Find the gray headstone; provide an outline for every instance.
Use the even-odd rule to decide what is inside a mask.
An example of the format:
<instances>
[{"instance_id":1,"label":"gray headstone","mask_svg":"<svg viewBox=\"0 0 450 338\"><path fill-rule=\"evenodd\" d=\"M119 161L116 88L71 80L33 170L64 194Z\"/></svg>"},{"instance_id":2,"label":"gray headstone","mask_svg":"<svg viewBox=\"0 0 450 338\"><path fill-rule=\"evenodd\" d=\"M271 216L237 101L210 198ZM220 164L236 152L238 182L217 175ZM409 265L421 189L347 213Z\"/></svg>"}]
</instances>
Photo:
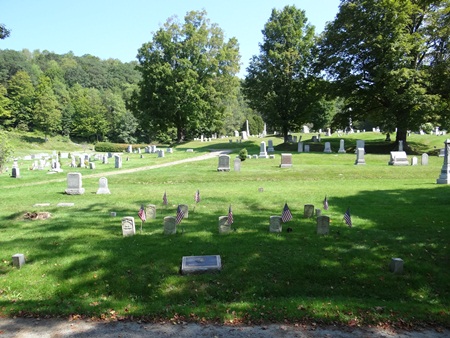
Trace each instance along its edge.
<instances>
[{"instance_id":1,"label":"gray headstone","mask_svg":"<svg viewBox=\"0 0 450 338\"><path fill-rule=\"evenodd\" d=\"M164 158L165 156L164 150L159 150L158 155L159 158Z\"/></svg>"},{"instance_id":2,"label":"gray headstone","mask_svg":"<svg viewBox=\"0 0 450 338\"><path fill-rule=\"evenodd\" d=\"M355 165L365 165L366 163L364 158L365 152L364 148L357 148L356 153L357 159L356 157Z\"/></svg>"},{"instance_id":3,"label":"gray headstone","mask_svg":"<svg viewBox=\"0 0 450 338\"><path fill-rule=\"evenodd\" d=\"M357 150L359 148L363 148L364 150L365 146L365 140L357 140L357 144L356 146Z\"/></svg>"},{"instance_id":4,"label":"gray headstone","mask_svg":"<svg viewBox=\"0 0 450 338\"><path fill-rule=\"evenodd\" d=\"M421 165L428 165L429 159L429 157L427 153L423 153L425 154L422 154L421 159Z\"/></svg>"},{"instance_id":5,"label":"gray headstone","mask_svg":"<svg viewBox=\"0 0 450 338\"><path fill-rule=\"evenodd\" d=\"M17 253L19 254L14 254L12 257L13 266L19 269L25 264L25 259L24 254Z\"/></svg>"},{"instance_id":6,"label":"gray headstone","mask_svg":"<svg viewBox=\"0 0 450 338\"><path fill-rule=\"evenodd\" d=\"M332 152L331 147L331 146L330 142L325 142L324 151L326 153L330 153Z\"/></svg>"},{"instance_id":7,"label":"gray headstone","mask_svg":"<svg viewBox=\"0 0 450 338\"><path fill-rule=\"evenodd\" d=\"M176 234L177 230L176 223L176 217L172 216L167 216L165 217L164 218L164 235L171 235Z\"/></svg>"},{"instance_id":8,"label":"gray headstone","mask_svg":"<svg viewBox=\"0 0 450 338\"><path fill-rule=\"evenodd\" d=\"M298 142L298 153L302 153L303 151L303 142Z\"/></svg>"},{"instance_id":9,"label":"gray headstone","mask_svg":"<svg viewBox=\"0 0 450 338\"><path fill-rule=\"evenodd\" d=\"M241 167L241 159L239 158L235 158L234 163L234 171L239 172Z\"/></svg>"},{"instance_id":10,"label":"gray headstone","mask_svg":"<svg viewBox=\"0 0 450 338\"><path fill-rule=\"evenodd\" d=\"M152 204L148 204L146 207L145 211L146 215L146 219L156 219L156 205Z\"/></svg>"},{"instance_id":11,"label":"gray headstone","mask_svg":"<svg viewBox=\"0 0 450 338\"><path fill-rule=\"evenodd\" d=\"M122 160L121 156L117 155L115 155L115 168L122 168Z\"/></svg>"},{"instance_id":12,"label":"gray headstone","mask_svg":"<svg viewBox=\"0 0 450 338\"><path fill-rule=\"evenodd\" d=\"M81 173L68 173L67 176L67 188L65 191L66 194L73 195L79 195L84 194L85 189L83 188L82 187L82 177Z\"/></svg>"},{"instance_id":13,"label":"gray headstone","mask_svg":"<svg viewBox=\"0 0 450 338\"><path fill-rule=\"evenodd\" d=\"M275 232L277 233L282 232L282 223L281 216L270 216L269 231L270 232Z\"/></svg>"},{"instance_id":14,"label":"gray headstone","mask_svg":"<svg viewBox=\"0 0 450 338\"><path fill-rule=\"evenodd\" d=\"M270 152L274 152L273 142L270 138L270 140L268 140L268 147L267 151Z\"/></svg>"},{"instance_id":15,"label":"gray headstone","mask_svg":"<svg viewBox=\"0 0 450 338\"><path fill-rule=\"evenodd\" d=\"M317 225L316 230L317 228L317 234L321 235L328 234L329 232L329 226L330 218L327 216L321 216L317 217Z\"/></svg>"},{"instance_id":16,"label":"gray headstone","mask_svg":"<svg viewBox=\"0 0 450 338\"><path fill-rule=\"evenodd\" d=\"M231 224L228 224L228 216L220 216L218 220L218 224L219 234L228 233L231 231Z\"/></svg>"},{"instance_id":17,"label":"gray headstone","mask_svg":"<svg viewBox=\"0 0 450 338\"><path fill-rule=\"evenodd\" d=\"M266 149L266 144L263 140L260 144L260 151L259 158L268 158L268 155Z\"/></svg>"},{"instance_id":18,"label":"gray headstone","mask_svg":"<svg viewBox=\"0 0 450 338\"><path fill-rule=\"evenodd\" d=\"M448 157L450 152L450 139L448 139L443 143L445 144L444 153L445 153L443 165L441 169L441 173L438 179L437 180L437 184L450 184L450 166L448 161Z\"/></svg>"},{"instance_id":19,"label":"gray headstone","mask_svg":"<svg viewBox=\"0 0 450 338\"><path fill-rule=\"evenodd\" d=\"M391 151L390 154L390 160L388 163L389 165L400 166L408 166L409 164L408 158L407 157L406 152L402 151Z\"/></svg>"},{"instance_id":20,"label":"gray headstone","mask_svg":"<svg viewBox=\"0 0 450 338\"><path fill-rule=\"evenodd\" d=\"M89 162L89 165L90 169L95 169L95 163L93 162Z\"/></svg>"},{"instance_id":21,"label":"gray headstone","mask_svg":"<svg viewBox=\"0 0 450 338\"><path fill-rule=\"evenodd\" d=\"M99 187L96 193L97 194L110 194L110 191L108 187L108 181L106 177L101 177L99 180Z\"/></svg>"},{"instance_id":22,"label":"gray headstone","mask_svg":"<svg viewBox=\"0 0 450 338\"><path fill-rule=\"evenodd\" d=\"M392 259L389 266L390 271L394 273L395 274L402 274L403 272L403 260L400 258L392 258Z\"/></svg>"},{"instance_id":23,"label":"gray headstone","mask_svg":"<svg viewBox=\"0 0 450 338\"><path fill-rule=\"evenodd\" d=\"M229 155L221 154L218 158L218 164L217 171L230 171L230 157Z\"/></svg>"},{"instance_id":24,"label":"gray headstone","mask_svg":"<svg viewBox=\"0 0 450 338\"><path fill-rule=\"evenodd\" d=\"M315 210L314 205L310 204L305 204L304 207L304 217L306 218L310 218L314 216L314 212Z\"/></svg>"},{"instance_id":25,"label":"gray headstone","mask_svg":"<svg viewBox=\"0 0 450 338\"><path fill-rule=\"evenodd\" d=\"M11 177L16 178L20 178L20 172L19 167L13 167L11 171Z\"/></svg>"},{"instance_id":26,"label":"gray headstone","mask_svg":"<svg viewBox=\"0 0 450 338\"><path fill-rule=\"evenodd\" d=\"M185 275L188 274L211 273L217 272L221 271L222 266L221 263L221 257L218 255L210 255L206 256L183 256L182 259L181 270L181 274Z\"/></svg>"},{"instance_id":27,"label":"gray headstone","mask_svg":"<svg viewBox=\"0 0 450 338\"><path fill-rule=\"evenodd\" d=\"M399 140L398 145L398 151L403 151L403 140Z\"/></svg>"},{"instance_id":28,"label":"gray headstone","mask_svg":"<svg viewBox=\"0 0 450 338\"><path fill-rule=\"evenodd\" d=\"M123 217L122 220L122 230L123 236L130 236L135 235L136 232L135 227L135 222L134 217L128 217Z\"/></svg>"},{"instance_id":29,"label":"gray headstone","mask_svg":"<svg viewBox=\"0 0 450 338\"><path fill-rule=\"evenodd\" d=\"M128 145L127 147L127 151L128 153L132 153L132 145Z\"/></svg>"},{"instance_id":30,"label":"gray headstone","mask_svg":"<svg viewBox=\"0 0 450 338\"><path fill-rule=\"evenodd\" d=\"M281 161L280 168L287 168L292 167L292 154L284 153L285 154L281 154Z\"/></svg>"},{"instance_id":31,"label":"gray headstone","mask_svg":"<svg viewBox=\"0 0 450 338\"><path fill-rule=\"evenodd\" d=\"M309 153L310 151L310 145L306 144L304 147L304 151L305 153Z\"/></svg>"},{"instance_id":32,"label":"gray headstone","mask_svg":"<svg viewBox=\"0 0 450 338\"><path fill-rule=\"evenodd\" d=\"M344 139L341 139L340 142L340 147L338 151L338 153L346 153L344 145L344 141L345 143Z\"/></svg>"},{"instance_id":33,"label":"gray headstone","mask_svg":"<svg viewBox=\"0 0 450 338\"><path fill-rule=\"evenodd\" d=\"M187 219L189 215L188 212L188 205L184 204L179 204L180 207L184 214L184 218Z\"/></svg>"},{"instance_id":34,"label":"gray headstone","mask_svg":"<svg viewBox=\"0 0 450 338\"><path fill-rule=\"evenodd\" d=\"M108 157L105 153L105 155L103 155L102 160L103 165L104 164L108 164Z\"/></svg>"}]
</instances>

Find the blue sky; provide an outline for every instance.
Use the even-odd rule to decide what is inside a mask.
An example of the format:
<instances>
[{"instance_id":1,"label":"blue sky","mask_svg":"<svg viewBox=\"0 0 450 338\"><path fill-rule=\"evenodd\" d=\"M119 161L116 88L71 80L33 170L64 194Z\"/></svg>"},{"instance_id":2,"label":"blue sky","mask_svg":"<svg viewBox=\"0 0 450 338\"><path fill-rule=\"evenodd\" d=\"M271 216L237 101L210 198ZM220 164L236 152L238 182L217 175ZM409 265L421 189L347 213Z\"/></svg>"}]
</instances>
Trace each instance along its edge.
<instances>
[{"instance_id":1,"label":"blue sky","mask_svg":"<svg viewBox=\"0 0 450 338\"><path fill-rule=\"evenodd\" d=\"M25 48L31 50L47 50L61 55L71 51L78 56L89 54L105 59L114 58L126 62L136 60L137 49L144 43L152 40L152 35L169 17L178 16L182 22L186 12L193 10L206 10L207 16L212 23L217 23L224 32L227 39L233 37L238 39L242 63L240 75L244 75L250 58L259 54L259 45L262 41L261 31L268 20L273 8L281 9L287 5L294 5L298 8L304 10L310 23L314 25L317 33L322 32L327 21L332 21L337 13L340 0L227 0L125 0L79 0L75 1L61 0L0 0L0 22L12 31L10 37L0 41L0 49L11 49L20 51Z\"/></svg>"}]
</instances>

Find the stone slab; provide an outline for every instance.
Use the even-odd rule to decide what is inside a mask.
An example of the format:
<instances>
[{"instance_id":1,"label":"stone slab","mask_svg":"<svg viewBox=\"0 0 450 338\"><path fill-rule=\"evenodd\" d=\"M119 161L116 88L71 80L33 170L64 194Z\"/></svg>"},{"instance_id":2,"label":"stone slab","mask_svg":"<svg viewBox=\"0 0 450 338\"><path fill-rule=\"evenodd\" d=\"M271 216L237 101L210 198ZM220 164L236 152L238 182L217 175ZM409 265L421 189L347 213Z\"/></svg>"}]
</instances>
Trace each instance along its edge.
<instances>
[{"instance_id":1,"label":"stone slab","mask_svg":"<svg viewBox=\"0 0 450 338\"><path fill-rule=\"evenodd\" d=\"M220 255L208 255L204 256L182 256L181 274L185 275L188 274L213 273L221 271L222 268Z\"/></svg>"}]
</instances>

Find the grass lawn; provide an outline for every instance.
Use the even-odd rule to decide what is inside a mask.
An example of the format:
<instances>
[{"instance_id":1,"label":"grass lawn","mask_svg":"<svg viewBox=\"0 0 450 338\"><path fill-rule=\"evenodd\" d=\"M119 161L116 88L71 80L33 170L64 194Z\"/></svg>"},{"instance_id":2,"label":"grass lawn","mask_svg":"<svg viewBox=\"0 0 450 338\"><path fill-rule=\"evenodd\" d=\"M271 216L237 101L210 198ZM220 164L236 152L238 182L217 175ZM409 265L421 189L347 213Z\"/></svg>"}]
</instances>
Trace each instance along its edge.
<instances>
[{"instance_id":1,"label":"grass lawn","mask_svg":"<svg viewBox=\"0 0 450 338\"><path fill-rule=\"evenodd\" d=\"M106 165L97 160L95 170L62 166L64 173L50 175L43 171L29 171L30 161L19 160L21 178L14 179L5 173L0 176L1 199L0 210L0 315L81 316L101 318L141 318L149 320L208 321L224 323L303 322L349 323L353 325L387 323L394 325L436 324L450 327L450 258L448 216L450 200L450 186L436 184L443 162L442 156L430 155L428 166L410 166L400 167L388 166L389 152L380 155L368 151L384 141L384 135L372 133L344 136L348 154L300 153L281 145L281 140L273 137L276 159L249 159L242 163L240 172L217 172L217 158L131 173L116 174L113 161ZM244 146L252 154L259 154L260 139L253 138L243 144L221 140L205 143L196 141L174 147L174 153L158 159L155 154L129 154L130 161L123 161L123 170L196 156L212 149L230 149L232 160ZM223 269L220 273L184 276L179 273L182 255L221 255ZM331 217L330 235L316 235L316 220L303 218L304 204L312 204L321 209L326 194L330 208L322 213ZM178 203L189 204L189 218L183 220L175 236L163 236L163 217L175 216ZM433 155L441 148L446 137L411 135L410 142L419 155L423 150ZM294 219L284 225L281 234L268 233L269 216L280 215L287 201ZM85 194L76 196L64 194L67 172L82 172ZM156 219L146 221L141 232L137 213L142 203L157 205ZM230 204L234 215L233 233L224 235L218 234L218 217L227 215ZM357 139L366 139L366 166L355 166L354 147ZM137 235L122 237L121 220L124 216L135 216ZM107 172L111 195L96 195L99 177L91 176ZM404 274L396 275L389 272L389 263L394 256L404 260ZM279 169L281 152L292 152L293 168ZM51 218L44 220L23 220L26 212L51 212ZM13 267L11 256L23 252L27 263L20 269ZM350 228L341 219L349 206L354 227ZM340 137L321 138L332 143L332 149L337 152ZM202 202L195 204L194 194L199 188ZM168 196L169 206L161 205L164 191ZM75 203L74 207L56 207L61 202ZM23 145L15 154L27 154L27 148ZM45 207L35 207L35 203L51 203ZM195 153L186 153L187 148L193 148ZM308 142L310 136L303 135L303 140ZM109 216L114 210L118 217Z\"/></svg>"}]
</instances>

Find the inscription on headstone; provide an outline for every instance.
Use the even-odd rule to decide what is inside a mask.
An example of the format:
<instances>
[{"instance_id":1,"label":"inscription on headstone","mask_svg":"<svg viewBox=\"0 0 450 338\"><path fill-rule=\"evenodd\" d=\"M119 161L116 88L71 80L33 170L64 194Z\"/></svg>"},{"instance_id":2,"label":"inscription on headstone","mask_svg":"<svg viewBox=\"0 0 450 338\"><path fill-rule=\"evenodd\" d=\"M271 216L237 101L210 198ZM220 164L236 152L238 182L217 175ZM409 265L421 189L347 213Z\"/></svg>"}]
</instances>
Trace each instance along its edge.
<instances>
[{"instance_id":1,"label":"inscription on headstone","mask_svg":"<svg viewBox=\"0 0 450 338\"><path fill-rule=\"evenodd\" d=\"M282 232L282 223L281 216L270 216L269 231L270 232L275 232L277 233Z\"/></svg>"},{"instance_id":2,"label":"inscription on headstone","mask_svg":"<svg viewBox=\"0 0 450 338\"><path fill-rule=\"evenodd\" d=\"M146 219L156 219L156 205L152 204L148 204L146 207L145 211L146 215Z\"/></svg>"},{"instance_id":3,"label":"inscription on headstone","mask_svg":"<svg viewBox=\"0 0 450 338\"><path fill-rule=\"evenodd\" d=\"M135 222L134 217L128 217L130 216L122 218L122 230L123 236L130 236L135 235L136 231L135 230Z\"/></svg>"},{"instance_id":4,"label":"inscription on headstone","mask_svg":"<svg viewBox=\"0 0 450 338\"><path fill-rule=\"evenodd\" d=\"M165 217L164 218L164 235L171 235L176 234L177 230L176 223L176 218L173 216L167 216Z\"/></svg>"},{"instance_id":5,"label":"inscription on headstone","mask_svg":"<svg viewBox=\"0 0 450 338\"><path fill-rule=\"evenodd\" d=\"M81 173L68 173L67 178L67 188L65 191L66 194L73 195L79 195L84 194L85 189L83 188L82 187L82 177Z\"/></svg>"},{"instance_id":6,"label":"inscription on headstone","mask_svg":"<svg viewBox=\"0 0 450 338\"><path fill-rule=\"evenodd\" d=\"M329 224L330 218L327 216L320 216L318 217L317 218L317 234L321 235L328 234L329 232Z\"/></svg>"},{"instance_id":7,"label":"inscription on headstone","mask_svg":"<svg viewBox=\"0 0 450 338\"><path fill-rule=\"evenodd\" d=\"M230 171L230 157L229 155L221 154L218 158L218 166L217 171Z\"/></svg>"},{"instance_id":8,"label":"inscription on headstone","mask_svg":"<svg viewBox=\"0 0 450 338\"><path fill-rule=\"evenodd\" d=\"M281 155L281 161L280 168L287 168L292 167L292 154L286 153L282 154Z\"/></svg>"},{"instance_id":9,"label":"inscription on headstone","mask_svg":"<svg viewBox=\"0 0 450 338\"><path fill-rule=\"evenodd\" d=\"M314 216L314 212L315 210L314 205L310 204L305 204L304 207L304 217L306 218L310 218Z\"/></svg>"},{"instance_id":10,"label":"inscription on headstone","mask_svg":"<svg viewBox=\"0 0 450 338\"><path fill-rule=\"evenodd\" d=\"M221 257L218 255L209 255L207 256L183 256L182 258L181 273L185 275L188 274L193 274L213 272L220 272L222 267L221 262Z\"/></svg>"}]
</instances>

